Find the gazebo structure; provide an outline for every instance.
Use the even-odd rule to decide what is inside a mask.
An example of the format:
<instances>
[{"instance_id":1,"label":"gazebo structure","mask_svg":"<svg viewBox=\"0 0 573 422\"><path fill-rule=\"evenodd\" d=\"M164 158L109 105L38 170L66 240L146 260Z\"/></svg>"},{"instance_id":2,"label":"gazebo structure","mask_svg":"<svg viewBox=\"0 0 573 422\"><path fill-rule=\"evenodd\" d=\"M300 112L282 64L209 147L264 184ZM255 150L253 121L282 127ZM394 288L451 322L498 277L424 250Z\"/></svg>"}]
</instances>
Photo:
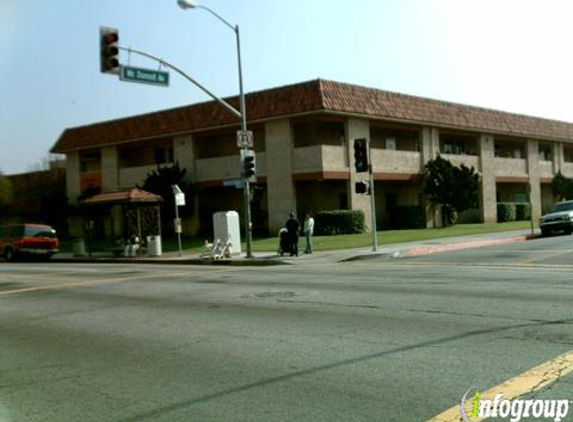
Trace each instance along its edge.
<instances>
[{"instance_id":1,"label":"gazebo structure","mask_svg":"<svg viewBox=\"0 0 573 422\"><path fill-rule=\"evenodd\" d=\"M131 188L118 191L101 193L80 201L83 216L86 221L86 226L90 231L95 232L95 236L114 241L119 239L124 240L136 235L143 241L149 236L161 236L160 203L164 201L161 196L136 188Z\"/></svg>"}]
</instances>

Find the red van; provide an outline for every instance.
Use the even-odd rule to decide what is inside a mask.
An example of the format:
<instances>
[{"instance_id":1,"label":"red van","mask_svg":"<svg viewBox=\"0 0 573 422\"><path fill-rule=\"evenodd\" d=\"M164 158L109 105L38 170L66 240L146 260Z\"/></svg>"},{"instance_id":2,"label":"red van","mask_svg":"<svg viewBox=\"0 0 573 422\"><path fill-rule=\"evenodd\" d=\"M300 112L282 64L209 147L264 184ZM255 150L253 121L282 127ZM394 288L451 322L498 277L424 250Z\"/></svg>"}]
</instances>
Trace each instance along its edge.
<instances>
[{"instance_id":1,"label":"red van","mask_svg":"<svg viewBox=\"0 0 573 422\"><path fill-rule=\"evenodd\" d=\"M42 259L48 259L57 252L59 244L55 230L50 226L38 224L17 224L13 225L0 226L0 252L6 261L14 261L26 257L30 257Z\"/></svg>"}]
</instances>

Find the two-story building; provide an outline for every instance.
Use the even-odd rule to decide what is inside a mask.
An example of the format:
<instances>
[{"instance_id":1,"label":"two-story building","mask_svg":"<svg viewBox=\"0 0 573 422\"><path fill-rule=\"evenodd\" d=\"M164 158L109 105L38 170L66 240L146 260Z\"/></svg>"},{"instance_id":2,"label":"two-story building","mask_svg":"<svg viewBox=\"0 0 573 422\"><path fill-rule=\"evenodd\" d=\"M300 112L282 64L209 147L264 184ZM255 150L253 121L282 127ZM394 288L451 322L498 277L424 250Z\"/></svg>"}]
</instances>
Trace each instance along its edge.
<instances>
[{"instance_id":1,"label":"two-story building","mask_svg":"<svg viewBox=\"0 0 573 422\"><path fill-rule=\"evenodd\" d=\"M303 83L250 93L246 97L248 128L254 132L258 181L253 186L252 214L254 226L268 228L272 234L283 225L289 211L297 211L299 216L306 210L362 209L370 222L369 196L354 193L355 182L364 179L364 173L356 173L353 163L353 139L369 138L375 183L378 227L389 228L388 211L395 205L425 205L422 189L422 174L425 163L440 154L451 162L475 167L481 176L480 203L481 221L496 222L496 202L522 200L530 185L534 217L553 202L550 183L558 171L573 178L573 124L423 98L319 79ZM68 197L72 200L89 187L99 186L103 191L114 191L141 185L147 174L157 166L177 162L186 169L188 180L196 185L195 212L185 225L187 233L193 233L218 210L242 210L242 191L235 186L241 172L236 136L239 123L235 117L214 101L66 129L52 148L52 152L66 155ZM429 211L427 224L430 228L437 220ZM227 100L238 109L238 97Z\"/></svg>"}]
</instances>

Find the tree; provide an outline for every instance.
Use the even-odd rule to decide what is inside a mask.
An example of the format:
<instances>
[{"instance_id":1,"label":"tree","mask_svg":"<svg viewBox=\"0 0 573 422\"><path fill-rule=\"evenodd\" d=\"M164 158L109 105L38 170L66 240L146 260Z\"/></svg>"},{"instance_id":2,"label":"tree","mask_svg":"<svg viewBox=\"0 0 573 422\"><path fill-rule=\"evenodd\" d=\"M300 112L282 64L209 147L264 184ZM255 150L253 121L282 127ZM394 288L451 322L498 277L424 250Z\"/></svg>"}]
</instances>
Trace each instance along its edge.
<instances>
[{"instance_id":1,"label":"tree","mask_svg":"<svg viewBox=\"0 0 573 422\"><path fill-rule=\"evenodd\" d=\"M45 223L54 227L61 233L65 234L67 229L67 219L69 210L68 201L66 194L65 173L65 169L57 167L53 167L49 169L35 172L30 172L17 175L11 177L14 199L12 209L14 214L19 220L29 222Z\"/></svg>"},{"instance_id":2,"label":"tree","mask_svg":"<svg viewBox=\"0 0 573 422\"><path fill-rule=\"evenodd\" d=\"M167 167L163 167L159 166L148 174L143 184L142 189L161 196L164 201L163 205L164 211L162 214L163 225L172 226L172 221L175 214L175 206L172 185L178 185L181 190L186 193L188 205L185 208L192 210L192 205L189 204L194 195L194 186L184 181L186 173L186 169L181 169L177 161L173 166Z\"/></svg>"},{"instance_id":3,"label":"tree","mask_svg":"<svg viewBox=\"0 0 573 422\"><path fill-rule=\"evenodd\" d=\"M554 177L552 183L552 191L554 196L557 197L557 200L560 201L573 198L573 180L566 177L559 171Z\"/></svg>"},{"instance_id":4,"label":"tree","mask_svg":"<svg viewBox=\"0 0 573 422\"><path fill-rule=\"evenodd\" d=\"M5 214L10 206L12 205L13 201L13 189L11 181L5 176L0 172L0 213Z\"/></svg>"},{"instance_id":5,"label":"tree","mask_svg":"<svg viewBox=\"0 0 573 422\"><path fill-rule=\"evenodd\" d=\"M442 217L444 226L454 224L457 217L457 213L472 208L477 208L478 203L479 176L475 171L474 167L468 167L462 163L460 166L455 166L449 161L438 155L435 159L430 161L425 165L424 174L425 184L424 191L431 202L442 207Z\"/></svg>"}]
</instances>

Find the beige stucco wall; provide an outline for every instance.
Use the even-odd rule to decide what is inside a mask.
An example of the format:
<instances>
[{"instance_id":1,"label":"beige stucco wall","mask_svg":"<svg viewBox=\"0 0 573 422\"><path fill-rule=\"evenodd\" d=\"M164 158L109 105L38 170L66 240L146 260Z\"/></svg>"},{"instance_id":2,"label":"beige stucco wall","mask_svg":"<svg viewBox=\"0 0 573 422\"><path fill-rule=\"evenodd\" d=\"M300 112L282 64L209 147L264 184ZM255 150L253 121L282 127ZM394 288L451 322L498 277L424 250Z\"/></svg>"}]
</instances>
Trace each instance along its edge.
<instances>
[{"instance_id":1,"label":"beige stucco wall","mask_svg":"<svg viewBox=\"0 0 573 422\"><path fill-rule=\"evenodd\" d=\"M80 167L79 152L69 152L66 156L66 190L69 202L74 204L77 203L76 198L80 195L81 191L80 184Z\"/></svg>"},{"instance_id":2,"label":"beige stucco wall","mask_svg":"<svg viewBox=\"0 0 573 422\"><path fill-rule=\"evenodd\" d=\"M416 174L420 172L421 167L421 155L419 152L411 151L391 150L383 149L372 149L371 153L372 157L373 171L376 173L389 173L412 174Z\"/></svg>"},{"instance_id":3,"label":"beige stucco wall","mask_svg":"<svg viewBox=\"0 0 573 422\"><path fill-rule=\"evenodd\" d=\"M562 174L567 177L573 178L573 163L565 162L562 165L561 170Z\"/></svg>"},{"instance_id":4,"label":"beige stucco wall","mask_svg":"<svg viewBox=\"0 0 573 422\"><path fill-rule=\"evenodd\" d=\"M551 178L558 172L554 171L555 166L555 162L553 161L540 161L538 165L539 167L539 176L542 178Z\"/></svg>"},{"instance_id":5,"label":"beige stucco wall","mask_svg":"<svg viewBox=\"0 0 573 422\"><path fill-rule=\"evenodd\" d=\"M148 166L132 167L124 168L119 170L118 185L118 189L129 188L142 185L147 177L151 172L157 168L155 165Z\"/></svg>"},{"instance_id":6,"label":"beige stucco wall","mask_svg":"<svg viewBox=\"0 0 573 422\"><path fill-rule=\"evenodd\" d=\"M348 182L348 196L349 208L353 210L360 210L364 211L366 232L371 232L372 226L371 220L372 212L371 214L370 195L355 194L355 183L362 180L368 180L369 176L368 172L361 173L357 173L354 164L354 140L361 138L370 139L370 128L369 121L362 119L348 118L345 123L345 138L347 141L348 155L350 158L350 178Z\"/></svg>"},{"instance_id":7,"label":"beige stucco wall","mask_svg":"<svg viewBox=\"0 0 573 422\"><path fill-rule=\"evenodd\" d=\"M496 157L494 159L494 170L496 176L505 177L527 177L527 159L504 158Z\"/></svg>"},{"instance_id":8,"label":"beige stucco wall","mask_svg":"<svg viewBox=\"0 0 573 422\"><path fill-rule=\"evenodd\" d=\"M424 127L421 132L421 158L420 166L422 170L425 164L426 163L436 158L439 152L439 148L440 144L439 139L439 133L436 128ZM426 221L426 227L429 228L439 227L441 224L441 215L438 209L426 199L425 203Z\"/></svg>"},{"instance_id":9,"label":"beige stucco wall","mask_svg":"<svg viewBox=\"0 0 573 422\"><path fill-rule=\"evenodd\" d=\"M479 172L479 164L480 164L478 156L466 155L442 154L441 153L442 158L449 160L454 166L459 166L463 164L470 168L473 167Z\"/></svg>"},{"instance_id":10,"label":"beige stucco wall","mask_svg":"<svg viewBox=\"0 0 573 422\"><path fill-rule=\"evenodd\" d=\"M497 223L496 185L496 164L494 161L494 138L490 135L480 135L478 142L480 171L481 175L481 186L479 196L481 215L482 221L486 223Z\"/></svg>"},{"instance_id":11,"label":"beige stucco wall","mask_svg":"<svg viewBox=\"0 0 573 422\"><path fill-rule=\"evenodd\" d=\"M174 156L174 160L179 163L180 167L186 169L186 180L190 182L194 181L196 177L196 157L192 134L187 136L183 136L175 137L173 141Z\"/></svg>"},{"instance_id":12,"label":"beige stucco wall","mask_svg":"<svg viewBox=\"0 0 573 422\"><path fill-rule=\"evenodd\" d=\"M101 148L101 158L102 180L102 191L114 191L118 190L119 180L118 158L117 147L115 146L108 147Z\"/></svg>"},{"instance_id":13,"label":"beige stucco wall","mask_svg":"<svg viewBox=\"0 0 573 422\"><path fill-rule=\"evenodd\" d=\"M535 140L527 140L526 154L530 191L530 195L532 207L532 216L535 221L541 216L541 190L540 181L539 158L539 143Z\"/></svg>"},{"instance_id":14,"label":"beige stucco wall","mask_svg":"<svg viewBox=\"0 0 573 422\"><path fill-rule=\"evenodd\" d=\"M296 212L297 206L295 186L292 176L293 172L293 138L291 125L289 119L281 119L265 123L265 146L266 154L268 209L269 229L271 233L276 233L284 224L288 216L288 212Z\"/></svg>"}]
</instances>

